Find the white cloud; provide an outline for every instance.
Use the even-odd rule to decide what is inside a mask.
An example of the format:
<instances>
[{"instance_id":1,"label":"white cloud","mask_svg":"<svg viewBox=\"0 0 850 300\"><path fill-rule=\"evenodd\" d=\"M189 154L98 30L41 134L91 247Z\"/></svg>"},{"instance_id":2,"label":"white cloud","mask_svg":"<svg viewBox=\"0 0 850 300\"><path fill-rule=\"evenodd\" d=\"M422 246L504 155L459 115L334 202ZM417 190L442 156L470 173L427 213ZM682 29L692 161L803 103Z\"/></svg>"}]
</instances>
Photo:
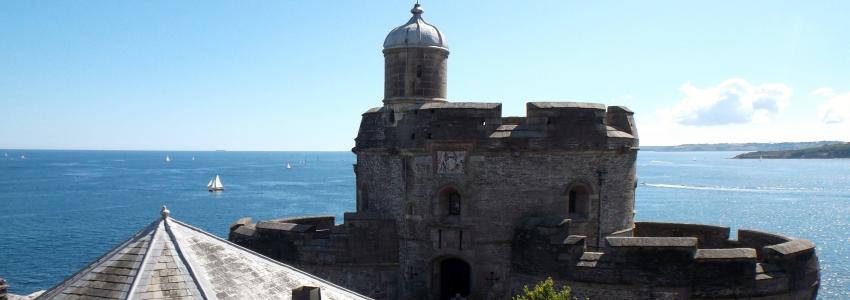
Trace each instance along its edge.
<instances>
[{"instance_id":1,"label":"white cloud","mask_svg":"<svg viewBox=\"0 0 850 300\"><path fill-rule=\"evenodd\" d=\"M818 106L818 114L822 122L829 124L841 123L846 122L850 122L850 93L840 94L829 88L821 88L812 92L811 94L817 96L827 98L823 103Z\"/></svg>"},{"instance_id":2,"label":"white cloud","mask_svg":"<svg viewBox=\"0 0 850 300\"><path fill-rule=\"evenodd\" d=\"M680 90L686 95L677 105L664 111L674 122L682 125L705 126L750 123L764 123L781 111L787 104L793 92L791 88L782 84L763 84L755 86L743 79L733 78L725 81L713 87L701 88L696 87L689 83L682 85Z\"/></svg>"}]
</instances>

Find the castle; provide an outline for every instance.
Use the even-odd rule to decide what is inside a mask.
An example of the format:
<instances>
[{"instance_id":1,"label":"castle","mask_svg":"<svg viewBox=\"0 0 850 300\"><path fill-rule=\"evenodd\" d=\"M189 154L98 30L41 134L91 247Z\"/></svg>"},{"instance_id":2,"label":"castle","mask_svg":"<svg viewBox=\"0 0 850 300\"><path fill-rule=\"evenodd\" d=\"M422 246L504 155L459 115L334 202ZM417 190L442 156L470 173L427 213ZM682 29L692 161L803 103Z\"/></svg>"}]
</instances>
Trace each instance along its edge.
<instances>
[{"instance_id":1,"label":"castle","mask_svg":"<svg viewBox=\"0 0 850 300\"><path fill-rule=\"evenodd\" d=\"M423 9L416 3L409 21L389 33L384 42L385 82L383 105L364 112L355 145L356 212L345 213L343 222L337 226L333 217L309 217L253 222L246 217L231 225L229 240L376 299L448 299L458 296L470 299L506 299L522 287L552 276L558 283L570 285L577 296L598 299L815 299L819 283L818 263L812 242L758 231L739 230L735 240L729 240L729 228L707 225L634 222L636 175L635 163L640 144L632 111L624 107L590 103L560 102L527 102L525 117L502 117L500 103L447 102L448 45L442 32L422 19Z\"/></svg>"}]
</instances>

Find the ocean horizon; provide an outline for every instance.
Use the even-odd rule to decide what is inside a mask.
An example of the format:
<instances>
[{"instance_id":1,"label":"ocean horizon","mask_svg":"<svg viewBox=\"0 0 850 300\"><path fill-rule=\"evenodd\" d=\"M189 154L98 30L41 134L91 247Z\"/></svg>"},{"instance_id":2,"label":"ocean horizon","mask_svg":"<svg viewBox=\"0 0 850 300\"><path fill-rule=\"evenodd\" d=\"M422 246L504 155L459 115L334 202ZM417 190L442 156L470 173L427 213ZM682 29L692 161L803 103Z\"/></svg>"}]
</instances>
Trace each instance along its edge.
<instances>
[{"instance_id":1,"label":"ocean horizon","mask_svg":"<svg viewBox=\"0 0 850 300\"><path fill-rule=\"evenodd\" d=\"M173 217L225 238L230 224L242 216L260 220L307 215L333 215L341 223L342 213L355 210L354 154L347 151L166 151L130 150L34 150L0 149L0 200L5 210L0 218L0 277L5 277L13 294L24 294L50 288L158 218L160 205L168 205ZM641 151L638 156L638 183L636 201L636 220L714 224L731 227L733 240L739 228L762 230L811 240L816 244L822 272L819 299L845 299L850 297L850 192L850 160L738 160L729 158L741 152L661 152ZM206 183L216 175L221 176L226 191L216 193L207 192Z\"/></svg>"}]
</instances>

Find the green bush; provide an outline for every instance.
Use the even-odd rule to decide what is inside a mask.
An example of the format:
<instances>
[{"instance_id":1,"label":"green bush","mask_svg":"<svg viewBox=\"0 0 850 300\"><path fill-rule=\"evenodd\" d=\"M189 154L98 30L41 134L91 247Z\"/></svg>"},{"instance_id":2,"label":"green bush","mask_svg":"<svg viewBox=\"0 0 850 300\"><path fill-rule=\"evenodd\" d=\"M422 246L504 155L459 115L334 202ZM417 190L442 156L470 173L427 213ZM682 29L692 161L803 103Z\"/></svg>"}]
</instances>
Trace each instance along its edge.
<instances>
[{"instance_id":1,"label":"green bush","mask_svg":"<svg viewBox=\"0 0 850 300\"><path fill-rule=\"evenodd\" d=\"M576 299L571 297L571 291L569 287L565 286L559 291L555 289L553 279L550 277L545 280L536 284L536 286L531 290L527 285L523 287L523 291L521 295L513 296L512 300L571 300Z\"/></svg>"}]
</instances>

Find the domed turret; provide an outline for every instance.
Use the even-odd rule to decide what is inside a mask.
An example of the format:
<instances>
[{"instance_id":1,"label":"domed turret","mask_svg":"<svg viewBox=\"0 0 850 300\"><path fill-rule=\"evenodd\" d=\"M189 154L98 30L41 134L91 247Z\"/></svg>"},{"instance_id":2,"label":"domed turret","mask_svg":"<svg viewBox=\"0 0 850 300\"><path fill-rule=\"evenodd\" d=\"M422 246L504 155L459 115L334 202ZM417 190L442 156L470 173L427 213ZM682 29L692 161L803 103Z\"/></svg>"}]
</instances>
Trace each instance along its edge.
<instances>
[{"instance_id":1,"label":"domed turret","mask_svg":"<svg viewBox=\"0 0 850 300\"><path fill-rule=\"evenodd\" d=\"M446 42L445 37L436 27L424 21L421 15L425 12L417 2L411 12L413 15L407 23L392 30L387 36L384 42L384 49L412 47L436 47L448 50L448 46Z\"/></svg>"},{"instance_id":2,"label":"domed turret","mask_svg":"<svg viewBox=\"0 0 850 300\"><path fill-rule=\"evenodd\" d=\"M385 89L384 104L420 104L432 102L446 102L446 89L448 46L444 35L434 26L422 20L423 9L417 2L411 10L412 16L408 22L392 30L387 36L384 42L385 70Z\"/></svg>"}]
</instances>

